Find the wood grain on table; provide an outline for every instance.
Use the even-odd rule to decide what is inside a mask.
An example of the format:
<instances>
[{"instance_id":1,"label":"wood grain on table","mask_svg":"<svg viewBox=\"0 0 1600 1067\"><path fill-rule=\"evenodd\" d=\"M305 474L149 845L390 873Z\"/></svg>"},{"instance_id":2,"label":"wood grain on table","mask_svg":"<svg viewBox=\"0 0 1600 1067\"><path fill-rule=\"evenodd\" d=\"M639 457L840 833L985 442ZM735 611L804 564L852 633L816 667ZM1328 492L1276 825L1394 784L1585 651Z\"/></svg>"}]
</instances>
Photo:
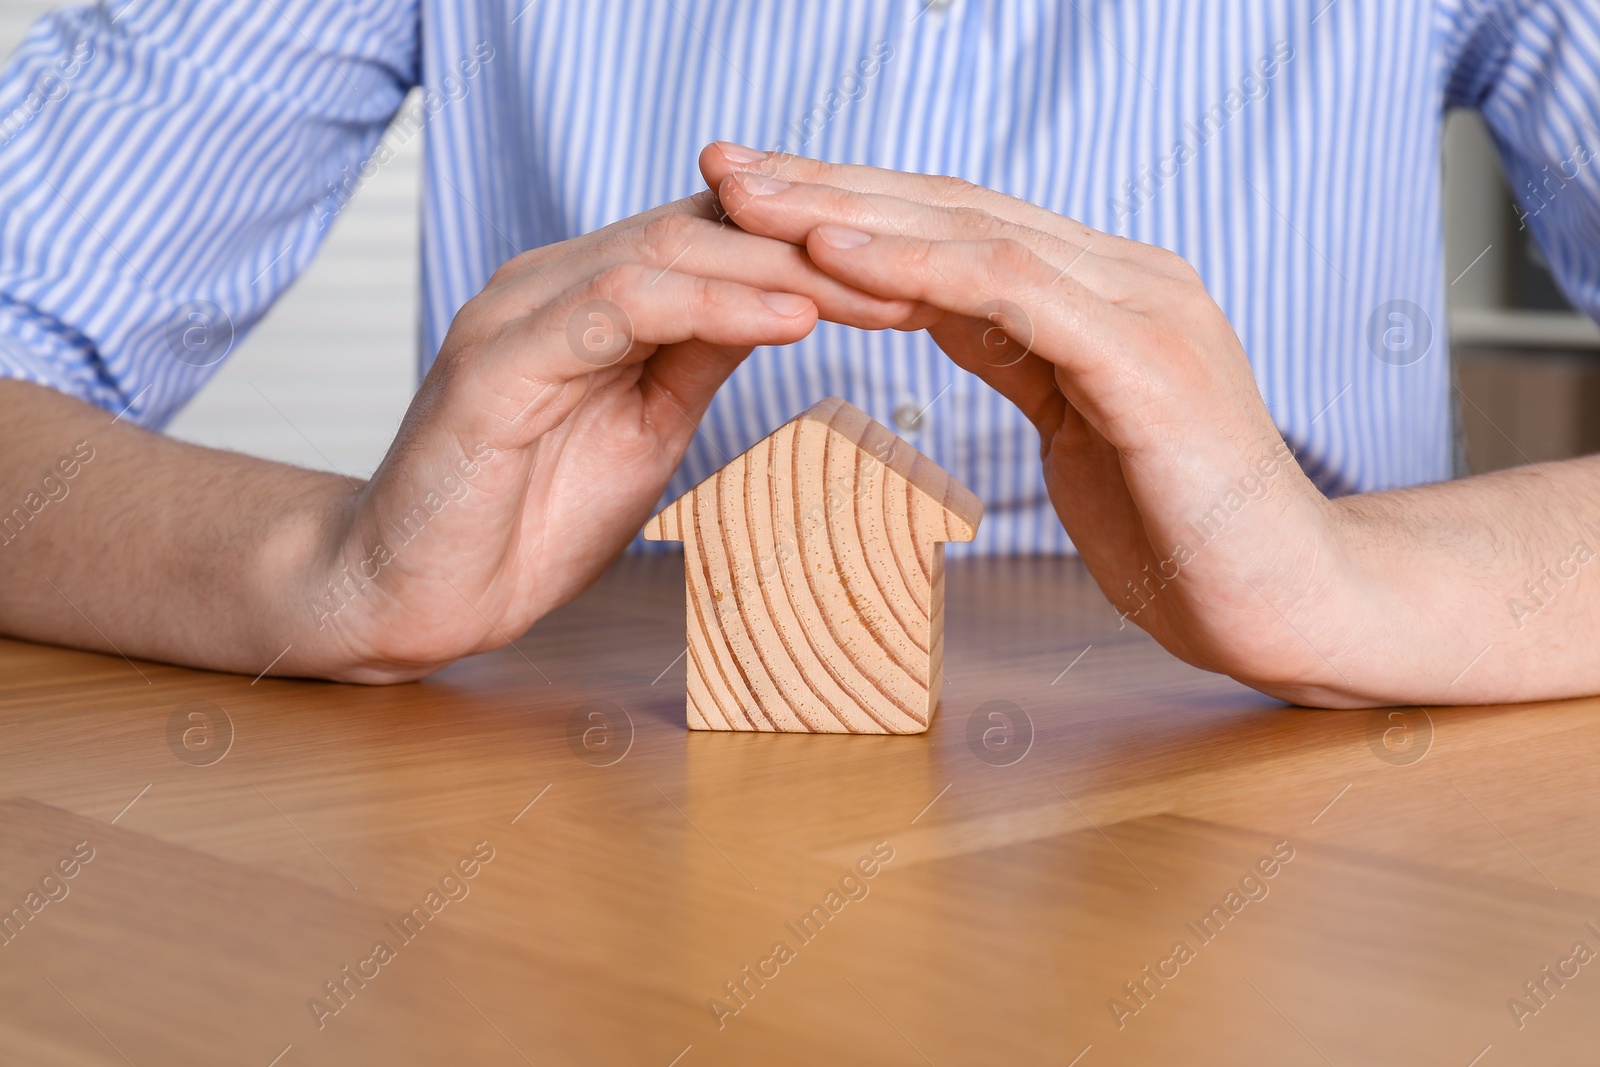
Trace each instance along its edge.
<instances>
[{"instance_id":1,"label":"wood grain on table","mask_svg":"<svg viewBox=\"0 0 1600 1067\"><path fill-rule=\"evenodd\" d=\"M33 1065L572 1064L1330 1064L1578 1064L1600 1062L1600 967L1576 947L1600 952L1600 702L1342 713L1293 709L1179 663L1114 615L1078 563L1067 559L952 560L948 572L946 686L930 733L917 736L694 734L684 728L682 557L625 558L591 591L507 649L461 663L424 682L382 689L223 675L0 641L0 1063Z\"/></svg>"}]
</instances>

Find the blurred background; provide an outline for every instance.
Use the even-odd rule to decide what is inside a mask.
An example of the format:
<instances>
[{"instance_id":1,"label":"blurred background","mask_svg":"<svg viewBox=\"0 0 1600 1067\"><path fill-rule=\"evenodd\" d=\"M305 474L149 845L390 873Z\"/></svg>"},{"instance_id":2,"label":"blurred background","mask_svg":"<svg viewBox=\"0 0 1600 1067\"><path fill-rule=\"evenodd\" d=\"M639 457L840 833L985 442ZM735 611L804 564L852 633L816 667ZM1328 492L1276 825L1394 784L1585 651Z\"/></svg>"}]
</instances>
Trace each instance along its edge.
<instances>
[{"instance_id":1,"label":"blurred background","mask_svg":"<svg viewBox=\"0 0 1600 1067\"><path fill-rule=\"evenodd\" d=\"M253 333L239 345L208 385L168 429L177 438L355 476L369 475L382 457L414 390L421 138L391 140L393 159L361 187L332 230L314 264ZM1486 131L1475 113L1455 113L1448 122L1444 148L1446 255L1451 337L1469 469L1476 472L1600 451L1600 330L1565 303L1526 231L1519 231L1511 198ZM9 56L35 19L65 0L0 0L0 56Z\"/></svg>"}]
</instances>

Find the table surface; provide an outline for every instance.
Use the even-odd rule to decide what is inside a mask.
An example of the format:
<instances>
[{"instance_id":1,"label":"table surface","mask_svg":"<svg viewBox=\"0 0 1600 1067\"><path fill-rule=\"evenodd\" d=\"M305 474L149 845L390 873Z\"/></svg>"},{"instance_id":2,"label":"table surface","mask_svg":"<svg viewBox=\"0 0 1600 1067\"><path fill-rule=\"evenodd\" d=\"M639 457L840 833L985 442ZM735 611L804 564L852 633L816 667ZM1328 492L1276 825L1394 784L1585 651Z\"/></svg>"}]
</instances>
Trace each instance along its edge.
<instances>
[{"instance_id":1,"label":"table surface","mask_svg":"<svg viewBox=\"0 0 1600 1067\"><path fill-rule=\"evenodd\" d=\"M685 730L681 557L626 557L588 593L505 650L463 662L422 683L380 689L216 674L0 641L0 919L0 1063L36 1065L571 1064L1339 1064L1594 1063L1600 1030L1600 942L1600 702L1360 713L1296 710L1180 663L1116 618L1074 560L957 560L948 569L947 687L930 733L908 737L711 734Z\"/></svg>"}]
</instances>

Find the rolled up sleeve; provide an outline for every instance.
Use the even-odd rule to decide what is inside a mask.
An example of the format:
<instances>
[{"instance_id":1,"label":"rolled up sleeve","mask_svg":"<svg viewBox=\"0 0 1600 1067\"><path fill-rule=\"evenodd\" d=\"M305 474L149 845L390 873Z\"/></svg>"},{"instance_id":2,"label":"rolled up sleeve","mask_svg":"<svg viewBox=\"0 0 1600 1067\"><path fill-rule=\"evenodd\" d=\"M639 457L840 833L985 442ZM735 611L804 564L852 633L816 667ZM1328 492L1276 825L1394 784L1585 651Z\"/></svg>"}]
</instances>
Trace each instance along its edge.
<instances>
[{"instance_id":1,"label":"rolled up sleeve","mask_svg":"<svg viewBox=\"0 0 1600 1067\"><path fill-rule=\"evenodd\" d=\"M1518 209L1520 223L1533 231L1568 299L1592 318L1600 318L1600 9L1590 0L1448 0L1445 29L1451 58L1445 89L1446 105L1477 108L1483 115L1497 145Z\"/></svg>"},{"instance_id":2,"label":"rolled up sleeve","mask_svg":"<svg viewBox=\"0 0 1600 1067\"><path fill-rule=\"evenodd\" d=\"M362 166L418 75L419 27L415 0L138 0L57 11L37 24L0 74L0 375L50 386L154 428L166 423L308 264L333 218L358 185Z\"/></svg>"}]
</instances>

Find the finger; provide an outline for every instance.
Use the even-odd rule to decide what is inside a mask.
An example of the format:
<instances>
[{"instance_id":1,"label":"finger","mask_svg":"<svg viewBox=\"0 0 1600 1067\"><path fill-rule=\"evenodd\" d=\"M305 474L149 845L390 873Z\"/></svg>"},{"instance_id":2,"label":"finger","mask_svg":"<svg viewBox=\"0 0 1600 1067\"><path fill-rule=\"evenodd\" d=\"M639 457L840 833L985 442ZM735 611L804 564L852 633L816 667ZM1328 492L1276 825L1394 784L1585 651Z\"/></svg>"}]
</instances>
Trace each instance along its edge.
<instances>
[{"instance_id":1,"label":"finger","mask_svg":"<svg viewBox=\"0 0 1600 1067\"><path fill-rule=\"evenodd\" d=\"M1142 333L1142 318L1109 303L1014 240L925 240L822 226L812 234L805 246L817 266L855 286L995 323L1030 352L1066 372L1057 378L1063 395L1103 431L1128 443L1144 441L1146 429L1133 417L1113 435L1107 429L1107 419L1134 415L1144 399L1167 392L1153 379L1163 371L1159 363L1133 357L1149 350L1149 338Z\"/></svg>"},{"instance_id":2,"label":"finger","mask_svg":"<svg viewBox=\"0 0 1600 1067\"><path fill-rule=\"evenodd\" d=\"M743 172L794 182L829 184L862 192L892 195L930 205L945 206L981 206L995 214L1023 224L1051 229L1063 236L1086 240L1099 233L1082 223L1058 215L1026 201L949 176L914 173L862 165L830 163L785 153L767 153L724 142L715 142L703 149L698 163L709 187L716 190L732 173Z\"/></svg>"},{"instance_id":3,"label":"finger","mask_svg":"<svg viewBox=\"0 0 1600 1067\"><path fill-rule=\"evenodd\" d=\"M1032 352L1068 371L1073 379L1096 379L1121 362L1114 348L1130 326L1131 317L1015 240L926 240L824 225L811 233L806 247L816 264L847 283L895 297L920 301L945 311L989 321L994 309L1007 306L1017 309L1010 320L997 323Z\"/></svg>"},{"instance_id":4,"label":"finger","mask_svg":"<svg viewBox=\"0 0 1600 1067\"><path fill-rule=\"evenodd\" d=\"M743 351L762 344L786 345L804 338L817 324L815 304L799 294L762 291L739 283L654 270L635 263L611 268L560 295L542 308L503 323L493 335L468 345L447 346L431 375L461 383L444 390L456 420L490 437L494 447L521 448L555 425L597 384L620 375L640 375L638 366L661 347L696 340Z\"/></svg>"},{"instance_id":5,"label":"finger","mask_svg":"<svg viewBox=\"0 0 1600 1067\"><path fill-rule=\"evenodd\" d=\"M1152 556L1141 512L1127 486L1122 454L1067 399L1063 392L1065 371L1029 351L1013 354L1018 346L1010 334L1029 335L1030 326L1012 321L1013 315L1001 314L988 321L969 316L949 316L929 332L958 365L975 374L1013 403L1037 427L1043 447L1041 457L1053 501L1066 531L1108 597L1120 611L1136 615L1139 603L1123 586ZM992 334L1003 327L1010 331L1005 342L997 343Z\"/></svg>"},{"instance_id":6,"label":"finger","mask_svg":"<svg viewBox=\"0 0 1600 1067\"><path fill-rule=\"evenodd\" d=\"M646 400L648 421L661 429L666 438L674 440L691 437L718 389L752 350L748 347L731 347L694 340L662 348L643 365L640 388Z\"/></svg>"},{"instance_id":7,"label":"finger","mask_svg":"<svg viewBox=\"0 0 1600 1067\"><path fill-rule=\"evenodd\" d=\"M717 192L730 218L746 231L802 245L810 231L821 225L830 224L905 237L933 239L983 239L1008 238L1022 242L1061 272L1068 271L1102 297L1116 302L1149 286L1149 272L1123 260L1096 254L1094 237L1082 244L1011 221L979 208L935 206L884 194L868 193L824 184L791 183L750 173L736 173L724 180Z\"/></svg>"},{"instance_id":8,"label":"finger","mask_svg":"<svg viewBox=\"0 0 1600 1067\"><path fill-rule=\"evenodd\" d=\"M1002 322L1015 317L996 313L992 318L982 319L964 315L945 315L939 323L929 327L929 334L957 366L975 375L1015 405L1039 431L1042 438L1048 439L1060 424L1066 402L1055 381L1056 367L1027 349L1025 344L1009 334ZM1021 324L1009 322L1019 335L1027 332Z\"/></svg>"},{"instance_id":9,"label":"finger","mask_svg":"<svg viewBox=\"0 0 1600 1067\"><path fill-rule=\"evenodd\" d=\"M817 323L816 306L801 294L765 291L737 282L699 277L672 270L660 271L633 262L605 269L534 312L505 324L495 358L511 361L520 372L543 381L561 382L640 362L660 346L695 340L736 348L793 343L807 335Z\"/></svg>"},{"instance_id":10,"label":"finger","mask_svg":"<svg viewBox=\"0 0 1600 1067\"><path fill-rule=\"evenodd\" d=\"M519 274L525 272L537 272L549 263L558 260L591 243L623 232L667 215L685 215L715 222L725 217L714 191L707 191L656 206L645 211L616 221L598 229L563 241L522 252L502 266L496 273Z\"/></svg>"},{"instance_id":11,"label":"finger","mask_svg":"<svg viewBox=\"0 0 1600 1067\"><path fill-rule=\"evenodd\" d=\"M1133 476L1120 453L1078 415L1077 422L1084 432L1059 434L1044 457L1045 477L1062 524L1106 598L1128 622L1147 627L1155 620L1151 612L1140 612L1144 601L1137 592L1138 584L1149 576L1146 565L1159 566L1145 518L1127 482Z\"/></svg>"},{"instance_id":12,"label":"finger","mask_svg":"<svg viewBox=\"0 0 1600 1067\"><path fill-rule=\"evenodd\" d=\"M949 176L920 174L854 164L835 164L783 153L767 153L726 142L715 142L702 150L699 161L702 174L710 188L717 189L734 172L745 172L796 183L826 184L867 194L885 194L933 206L981 208L998 217L1080 244L1092 243L1100 255L1140 263L1161 263L1164 250L1102 232L1022 199Z\"/></svg>"},{"instance_id":13,"label":"finger","mask_svg":"<svg viewBox=\"0 0 1600 1067\"><path fill-rule=\"evenodd\" d=\"M799 293L812 299L824 318L869 330L901 326L914 310L912 305L862 293L819 271L796 245L746 233L719 216L716 199L709 193L663 206L576 239L551 246L507 263L484 288L489 300L501 306L538 307L586 278L628 261L710 278L744 282L761 290Z\"/></svg>"},{"instance_id":14,"label":"finger","mask_svg":"<svg viewBox=\"0 0 1600 1067\"><path fill-rule=\"evenodd\" d=\"M1040 357L1015 338L1032 336L1032 324L1015 321L1023 312L1014 305L985 319L962 315L950 315L928 332L957 365L979 377L1017 407L1028 418L1058 457L1079 466L1091 456L1103 467L1108 452L1114 458L1117 452L1067 399L1064 389L1071 389L1063 369ZM1004 338L997 341L995 334L1006 331Z\"/></svg>"},{"instance_id":15,"label":"finger","mask_svg":"<svg viewBox=\"0 0 1600 1067\"><path fill-rule=\"evenodd\" d=\"M978 376L1014 404L1039 430L1047 484L1063 525L1097 581L1119 611L1136 615L1140 603L1124 586L1152 557L1142 514L1127 485L1122 454L1065 398L1059 378L1066 372L1031 352L1017 358L976 331L994 331L1000 326L968 316L950 316L929 332L956 363ZM1020 333L1027 330L1011 322L1010 327ZM1142 624L1149 620L1135 617L1131 621Z\"/></svg>"},{"instance_id":16,"label":"finger","mask_svg":"<svg viewBox=\"0 0 1600 1067\"><path fill-rule=\"evenodd\" d=\"M570 258L572 271L591 274L632 261L657 269L742 283L761 290L797 293L812 299L822 318L866 329L897 327L910 317L915 306L907 301L885 299L859 291L818 269L798 245L748 233L726 221L713 221L686 214L663 214L640 226L620 232L604 242L592 244ZM528 294L537 295L537 285Z\"/></svg>"}]
</instances>

